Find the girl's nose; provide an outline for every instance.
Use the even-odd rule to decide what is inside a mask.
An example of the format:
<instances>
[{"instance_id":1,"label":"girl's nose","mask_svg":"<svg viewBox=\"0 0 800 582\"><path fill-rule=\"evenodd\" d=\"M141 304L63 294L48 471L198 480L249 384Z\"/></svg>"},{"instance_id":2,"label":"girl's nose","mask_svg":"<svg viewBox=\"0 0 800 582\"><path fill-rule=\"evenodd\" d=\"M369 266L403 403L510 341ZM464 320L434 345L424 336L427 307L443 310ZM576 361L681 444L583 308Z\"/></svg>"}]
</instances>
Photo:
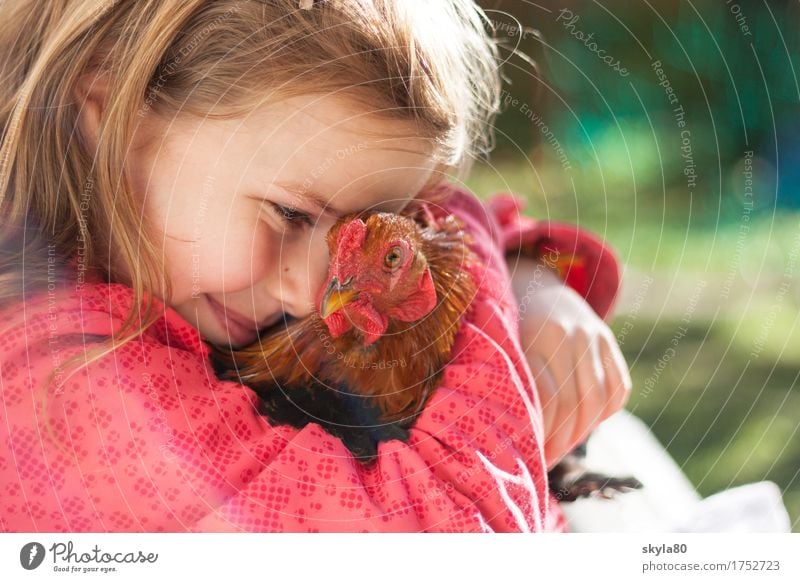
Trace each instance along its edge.
<instances>
[{"instance_id":1,"label":"girl's nose","mask_svg":"<svg viewBox=\"0 0 800 582\"><path fill-rule=\"evenodd\" d=\"M316 309L314 302L321 287L324 283L327 275L329 259L324 229L316 229L309 236L283 247L273 273L269 278L269 293L275 298L279 300L285 311L294 317L304 317L311 314Z\"/></svg>"}]
</instances>

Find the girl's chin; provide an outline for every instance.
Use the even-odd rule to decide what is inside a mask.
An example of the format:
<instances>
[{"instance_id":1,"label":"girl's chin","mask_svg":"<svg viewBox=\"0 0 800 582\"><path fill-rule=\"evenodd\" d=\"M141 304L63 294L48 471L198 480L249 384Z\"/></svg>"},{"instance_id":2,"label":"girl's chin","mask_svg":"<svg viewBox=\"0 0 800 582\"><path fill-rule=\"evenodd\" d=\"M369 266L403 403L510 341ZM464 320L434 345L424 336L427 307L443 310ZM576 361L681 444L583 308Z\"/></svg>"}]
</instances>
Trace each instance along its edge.
<instances>
[{"instance_id":1,"label":"girl's chin","mask_svg":"<svg viewBox=\"0 0 800 582\"><path fill-rule=\"evenodd\" d=\"M253 335L248 337L245 339L235 339L232 337L227 337L221 342L219 344L230 348L235 350L238 349L242 349L256 342L258 335Z\"/></svg>"},{"instance_id":2,"label":"girl's chin","mask_svg":"<svg viewBox=\"0 0 800 582\"><path fill-rule=\"evenodd\" d=\"M230 322L227 329L224 329L224 342L234 348L243 348L255 342L258 338L258 334L250 330L243 328L237 324Z\"/></svg>"},{"instance_id":3,"label":"girl's chin","mask_svg":"<svg viewBox=\"0 0 800 582\"><path fill-rule=\"evenodd\" d=\"M213 302L208 302L211 307L213 321L201 326L201 333L205 340L217 346L235 349L240 349L255 343L259 337L266 338L277 332L285 331L290 325L299 320L285 313L278 314L275 321L262 328L257 332L244 327L231 320L224 320L224 314L214 308Z\"/></svg>"},{"instance_id":4,"label":"girl's chin","mask_svg":"<svg viewBox=\"0 0 800 582\"><path fill-rule=\"evenodd\" d=\"M239 335L233 328L233 323L228 329L223 328L219 331L217 326L212 330L210 325L206 327L206 332L200 332L204 340L218 347L233 349L241 349L255 342L258 336L255 334L250 333Z\"/></svg>"},{"instance_id":5,"label":"girl's chin","mask_svg":"<svg viewBox=\"0 0 800 582\"><path fill-rule=\"evenodd\" d=\"M218 346L223 346L234 349L240 349L248 346L256 342L259 337L266 338L270 336L274 333L286 330L289 323L296 320L290 316L287 316L285 322L283 318L277 322L263 328L258 333L248 332L239 336L235 336L234 327L233 323L229 324L229 330L222 329L222 333L204 334L206 340Z\"/></svg>"}]
</instances>

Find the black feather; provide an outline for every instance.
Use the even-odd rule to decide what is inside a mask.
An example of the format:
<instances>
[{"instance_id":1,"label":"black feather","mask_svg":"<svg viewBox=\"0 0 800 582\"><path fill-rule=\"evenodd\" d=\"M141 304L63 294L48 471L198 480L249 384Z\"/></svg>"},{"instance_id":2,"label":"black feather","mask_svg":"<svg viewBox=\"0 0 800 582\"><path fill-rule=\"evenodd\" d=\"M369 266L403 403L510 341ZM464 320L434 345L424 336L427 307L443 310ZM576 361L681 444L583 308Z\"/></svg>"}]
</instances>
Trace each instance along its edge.
<instances>
[{"instance_id":1,"label":"black feather","mask_svg":"<svg viewBox=\"0 0 800 582\"><path fill-rule=\"evenodd\" d=\"M339 438L359 461L369 462L377 456L378 443L394 439L406 441L409 435L407 428L410 422L384 422L380 421L381 411L375 404L373 398L352 393L343 386L317 386L289 387L283 388L277 386L271 389L259 391L261 402L259 412L267 417L273 424L288 425L298 428L302 428L314 421L331 434Z\"/></svg>"}]
</instances>

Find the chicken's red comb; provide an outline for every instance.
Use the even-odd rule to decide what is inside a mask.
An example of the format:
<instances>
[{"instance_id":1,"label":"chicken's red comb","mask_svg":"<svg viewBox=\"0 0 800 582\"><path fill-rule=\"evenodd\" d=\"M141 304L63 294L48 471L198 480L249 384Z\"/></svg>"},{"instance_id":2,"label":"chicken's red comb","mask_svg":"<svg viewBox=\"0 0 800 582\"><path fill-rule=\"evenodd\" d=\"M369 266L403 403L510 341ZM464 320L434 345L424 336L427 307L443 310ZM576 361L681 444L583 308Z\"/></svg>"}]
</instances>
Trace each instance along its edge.
<instances>
[{"instance_id":1,"label":"chicken's red comb","mask_svg":"<svg viewBox=\"0 0 800 582\"><path fill-rule=\"evenodd\" d=\"M341 228L337 238L337 245L339 249L345 248L349 249L358 248L365 242L367 228L363 220L356 218L347 223Z\"/></svg>"}]
</instances>

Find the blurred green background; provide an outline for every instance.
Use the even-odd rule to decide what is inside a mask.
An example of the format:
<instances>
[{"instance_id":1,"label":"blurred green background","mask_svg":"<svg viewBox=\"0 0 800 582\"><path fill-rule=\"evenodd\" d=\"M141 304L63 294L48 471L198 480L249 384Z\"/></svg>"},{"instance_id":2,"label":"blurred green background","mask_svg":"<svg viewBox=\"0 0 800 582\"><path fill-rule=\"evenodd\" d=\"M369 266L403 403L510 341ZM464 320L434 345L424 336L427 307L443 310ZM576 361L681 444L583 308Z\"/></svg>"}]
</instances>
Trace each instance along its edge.
<instances>
[{"instance_id":1,"label":"blurred green background","mask_svg":"<svg viewBox=\"0 0 800 582\"><path fill-rule=\"evenodd\" d=\"M481 0L504 46L505 108L497 123L497 144L490 158L475 167L467 184L479 195L508 190L528 198L527 213L536 218L572 222L608 240L624 265L623 291L611 324L630 367L635 386L627 408L647 423L703 496L752 481L771 480L780 486L796 532L800 530L800 241L800 33L799 1L563 1Z\"/></svg>"}]
</instances>

